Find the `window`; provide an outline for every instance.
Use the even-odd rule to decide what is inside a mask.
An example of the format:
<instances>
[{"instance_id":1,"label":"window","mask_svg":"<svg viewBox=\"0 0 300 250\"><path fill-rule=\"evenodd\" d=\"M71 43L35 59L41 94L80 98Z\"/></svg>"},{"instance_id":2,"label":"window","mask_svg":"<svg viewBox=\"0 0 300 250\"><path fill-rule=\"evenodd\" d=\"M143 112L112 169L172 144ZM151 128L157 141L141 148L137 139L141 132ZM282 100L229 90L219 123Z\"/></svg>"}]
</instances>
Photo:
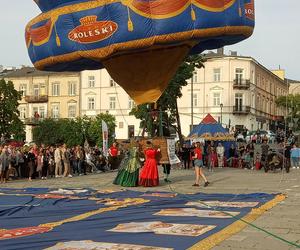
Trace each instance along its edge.
<instances>
[{"instance_id":1,"label":"window","mask_svg":"<svg viewBox=\"0 0 300 250\"><path fill-rule=\"evenodd\" d=\"M197 75L197 71L195 71L193 72L192 83L197 83L198 81Z\"/></svg>"},{"instance_id":2,"label":"window","mask_svg":"<svg viewBox=\"0 0 300 250\"><path fill-rule=\"evenodd\" d=\"M124 128L124 123L123 122L119 122L119 128L122 129Z\"/></svg>"},{"instance_id":3,"label":"window","mask_svg":"<svg viewBox=\"0 0 300 250\"><path fill-rule=\"evenodd\" d=\"M32 110L32 117L36 117L38 115L39 117L39 108L37 107L33 107Z\"/></svg>"},{"instance_id":4,"label":"window","mask_svg":"<svg viewBox=\"0 0 300 250\"><path fill-rule=\"evenodd\" d=\"M34 85L33 88L33 95L35 96L39 96L39 85Z\"/></svg>"},{"instance_id":5,"label":"window","mask_svg":"<svg viewBox=\"0 0 300 250\"><path fill-rule=\"evenodd\" d=\"M59 96L60 94L60 83L53 83L52 86L52 95L55 96Z\"/></svg>"},{"instance_id":6,"label":"window","mask_svg":"<svg viewBox=\"0 0 300 250\"><path fill-rule=\"evenodd\" d=\"M109 97L109 106L111 110L112 108L112 110L116 109L116 97Z\"/></svg>"},{"instance_id":7,"label":"window","mask_svg":"<svg viewBox=\"0 0 300 250\"><path fill-rule=\"evenodd\" d=\"M42 84L40 86L40 95L42 96L47 95L46 92L46 85Z\"/></svg>"},{"instance_id":8,"label":"window","mask_svg":"<svg viewBox=\"0 0 300 250\"><path fill-rule=\"evenodd\" d=\"M235 72L236 78L237 83L240 84L242 83L243 75L243 71L245 71L241 68L236 68Z\"/></svg>"},{"instance_id":9,"label":"window","mask_svg":"<svg viewBox=\"0 0 300 250\"><path fill-rule=\"evenodd\" d=\"M111 78L110 79L110 87L115 87L116 86L116 82Z\"/></svg>"},{"instance_id":10,"label":"window","mask_svg":"<svg viewBox=\"0 0 300 250\"><path fill-rule=\"evenodd\" d=\"M235 96L235 111L242 111L243 107L242 108L243 104L243 94L241 93L236 93Z\"/></svg>"},{"instance_id":11,"label":"window","mask_svg":"<svg viewBox=\"0 0 300 250\"><path fill-rule=\"evenodd\" d=\"M194 93L193 96L193 106L196 107L198 106L198 95Z\"/></svg>"},{"instance_id":12,"label":"window","mask_svg":"<svg viewBox=\"0 0 300 250\"><path fill-rule=\"evenodd\" d=\"M26 108L24 107L20 107L19 110L19 118L21 119L25 119L26 117Z\"/></svg>"},{"instance_id":13,"label":"window","mask_svg":"<svg viewBox=\"0 0 300 250\"><path fill-rule=\"evenodd\" d=\"M68 117L71 118L75 118L76 116L76 104L72 104L74 103L68 105Z\"/></svg>"},{"instance_id":14,"label":"window","mask_svg":"<svg viewBox=\"0 0 300 250\"><path fill-rule=\"evenodd\" d=\"M220 97L220 93L213 93L213 106L219 106L221 102Z\"/></svg>"},{"instance_id":15,"label":"window","mask_svg":"<svg viewBox=\"0 0 300 250\"><path fill-rule=\"evenodd\" d=\"M52 118L57 118L55 119L59 118L59 105L57 104L52 104Z\"/></svg>"},{"instance_id":16,"label":"window","mask_svg":"<svg viewBox=\"0 0 300 250\"><path fill-rule=\"evenodd\" d=\"M88 76L88 87L90 88L94 88L95 86L95 76Z\"/></svg>"},{"instance_id":17,"label":"window","mask_svg":"<svg viewBox=\"0 0 300 250\"><path fill-rule=\"evenodd\" d=\"M45 108L44 106L40 106L39 109L39 117L41 118L45 118L46 117Z\"/></svg>"},{"instance_id":18,"label":"window","mask_svg":"<svg viewBox=\"0 0 300 250\"><path fill-rule=\"evenodd\" d=\"M221 78L221 69L220 68L216 68L213 70L214 78L214 82L220 82Z\"/></svg>"},{"instance_id":19,"label":"window","mask_svg":"<svg viewBox=\"0 0 300 250\"><path fill-rule=\"evenodd\" d=\"M128 109L131 109L135 107L135 104L133 100L129 97L128 104Z\"/></svg>"},{"instance_id":20,"label":"window","mask_svg":"<svg viewBox=\"0 0 300 250\"><path fill-rule=\"evenodd\" d=\"M255 108L255 96L256 95L252 94L252 107Z\"/></svg>"},{"instance_id":21,"label":"window","mask_svg":"<svg viewBox=\"0 0 300 250\"><path fill-rule=\"evenodd\" d=\"M95 108L95 98L93 97L88 97L88 109L90 110L94 110Z\"/></svg>"},{"instance_id":22,"label":"window","mask_svg":"<svg viewBox=\"0 0 300 250\"><path fill-rule=\"evenodd\" d=\"M19 88L19 90L22 94L23 97L25 97L27 93L27 85L25 84L21 84Z\"/></svg>"},{"instance_id":23,"label":"window","mask_svg":"<svg viewBox=\"0 0 300 250\"><path fill-rule=\"evenodd\" d=\"M69 82L68 85L68 92L69 96L75 96L76 94L76 82Z\"/></svg>"},{"instance_id":24,"label":"window","mask_svg":"<svg viewBox=\"0 0 300 250\"><path fill-rule=\"evenodd\" d=\"M130 138L134 137L134 125L128 125L128 138Z\"/></svg>"}]
</instances>

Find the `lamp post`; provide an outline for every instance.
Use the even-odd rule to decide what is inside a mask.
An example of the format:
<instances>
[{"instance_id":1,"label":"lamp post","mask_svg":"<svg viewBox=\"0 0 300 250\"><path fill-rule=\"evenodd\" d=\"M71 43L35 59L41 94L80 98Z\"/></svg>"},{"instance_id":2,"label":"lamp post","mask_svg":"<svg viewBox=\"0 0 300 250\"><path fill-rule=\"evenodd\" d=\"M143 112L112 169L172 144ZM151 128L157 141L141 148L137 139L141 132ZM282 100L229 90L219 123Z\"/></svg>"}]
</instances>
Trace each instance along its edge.
<instances>
[{"instance_id":1,"label":"lamp post","mask_svg":"<svg viewBox=\"0 0 300 250\"><path fill-rule=\"evenodd\" d=\"M221 115L220 122L222 126L222 114L223 104L221 102L220 107L221 111Z\"/></svg>"},{"instance_id":2,"label":"lamp post","mask_svg":"<svg viewBox=\"0 0 300 250\"><path fill-rule=\"evenodd\" d=\"M195 72L194 71L191 79L191 122L190 133L193 129L193 112L194 114L193 107L194 107L193 104L194 104L193 99L193 92L194 76Z\"/></svg>"}]
</instances>

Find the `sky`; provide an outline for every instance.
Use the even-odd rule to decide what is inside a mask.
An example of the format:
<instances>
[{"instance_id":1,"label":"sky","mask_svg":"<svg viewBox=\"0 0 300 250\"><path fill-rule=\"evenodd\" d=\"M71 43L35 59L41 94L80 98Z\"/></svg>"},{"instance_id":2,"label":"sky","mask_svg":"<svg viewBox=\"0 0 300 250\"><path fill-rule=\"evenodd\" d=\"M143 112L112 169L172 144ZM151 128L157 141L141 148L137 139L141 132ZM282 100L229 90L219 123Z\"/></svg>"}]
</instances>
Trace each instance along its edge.
<instances>
[{"instance_id":1,"label":"sky","mask_svg":"<svg viewBox=\"0 0 300 250\"><path fill-rule=\"evenodd\" d=\"M250 38L235 45L225 47L225 52L233 51L237 51L238 55L251 56L264 66L270 69L278 69L279 67L286 70L286 77L295 80L300 80L300 23L299 18L300 0L255 0L256 16L256 25L254 33ZM24 29L29 20L41 13L33 0L1 0L0 17L1 28L0 37L0 65L9 66L32 65L28 56L24 40Z\"/></svg>"}]
</instances>

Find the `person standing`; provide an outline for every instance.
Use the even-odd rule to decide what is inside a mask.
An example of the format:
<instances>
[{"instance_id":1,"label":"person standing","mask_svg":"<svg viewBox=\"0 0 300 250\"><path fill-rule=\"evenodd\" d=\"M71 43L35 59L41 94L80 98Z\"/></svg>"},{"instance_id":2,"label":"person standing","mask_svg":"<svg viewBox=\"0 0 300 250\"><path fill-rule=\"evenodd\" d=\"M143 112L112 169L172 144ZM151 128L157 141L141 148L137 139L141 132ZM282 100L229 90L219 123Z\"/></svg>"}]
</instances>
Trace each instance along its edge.
<instances>
[{"instance_id":1,"label":"person standing","mask_svg":"<svg viewBox=\"0 0 300 250\"><path fill-rule=\"evenodd\" d=\"M4 146L0 155L0 173L1 183L6 183L7 172L9 167L9 157L7 147L8 146Z\"/></svg>"},{"instance_id":2,"label":"person standing","mask_svg":"<svg viewBox=\"0 0 300 250\"><path fill-rule=\"evenodd\" d=\"M43 161L42 168L42 175L41 179L44 180L48 179L47 178L48 173L49 159L50 155L49 154L49 149L45 149L43 150L42 163Z\"/></svg>"},{"instance_id":3,"label":"person standing","mask_svg":"<svg viewBox=\"0 0 300 250\"><path fill-rule=\"evenodd\" d=\"M229 160L229 166L231 167L235 167L237 166L236 159L236 149L235 144L232 143L229 149L229 157L228 162Z\"/></svg>"},{"instance_id":4,"label":"person standing","mask_svg":"<svg viewBox=\"0 0 300 250\"><path fill-rule=\"evenodd\" d=\"M182 158L184 165L184 169L189 169L190 167L190 152L191 154L190 150L184 142L182 149Z\"/></svg>"},{"instance_id":5,"label":"person standing","mask_svg":"<svg viewBox=\"0 0 300 250\"><path fill-rule=\"evenodd\" d=\"M38 175L38 178L41 178L42 176L43 160L43 149L41 148L38 154L37 161L37 167L36 171Z\"/></svg>"},{"instance_id":6,"label":"person standing","mask_svg":"<svg viewBox=\"0 0 300 250\"><path fill-rule=\"evenodd\" d=\"M147 148L145 151L145 155L146 159L143 167L140 173L139 185L146 187L158 186L159 184L159 178L156 158L158 154L160 151L160 149L154 149L152 143L149 141L147 141Z\"/></svg>"},{"instance_id":7,"label":"person standing","mask_svg":"<svg viewBox=\"0 0 300 250\"><path fill-rule=\"evenodd\" d=\"M139 180L139 170L141 166L140 159L139 161L140 155L140 146L138 140L137 142L136 140L135 145L131 146L129 150L125 153L125 156L122 161L119 168L118 174L113 183L117 185L120 185L126 187L133 187L138 186Z\"/></svg>"},{"instance_id":8,"label":"person standing","mask_svg":"<svg viewBox=\"0 0 300 250\"><path fill-rule=\"evenodd\" d=\"M262 145L261 146L261 150L262 158L266 159L269 151L269 147L270 148L266 140L264 140Z\"/></svg>"},{"instance_id":9,"label":"person standing","mask_svg":"<svg viewBox=\"0 0 300 250\"><path fill-rule=\"evenodd\" d=\"M117 144L118 143L114 142L111 147L110 147L108 151L109 159L111 170L114 170L118 168L118 159L119 151L117 145Z\"/></svg>"},{"instance_id":10,"label":"person standing","mask_svg":"<svg viewBox=\"0 0 300 250\"><path fill-rule=\"evenodd\" d=\"M61 177L62 177L62 154L60 146L57 146L57 147L54 152L55 168L55 176L56 178Z\"/></svg>"},{"instance_id":11,"label":"person standing","mask_svg":"<svg viewBox=\"0 0 300 250\"><path fill-rule=\"evenodd\" d=\"M293 169L295 169L300 167L299 164L299 154L300 150L297 148L296 144L294 144L290 152L291 152L290 157L291 155L291 165Z\"/></svg>"},{"instance_id":12,"label":"person standing","mask_svg":"<svg viewBox=\"0 0 300 250\"><path fill-rule=\"evenodd\" d=\"M220 143L218 143L218 145L216 149L216 151L218 158L218 167L221 168L224 166L224 156L225 150L222 144Z\"/></svg>"},{"instance_id":13,"label":"person standing","mask_svg":"<svg viewBox=\"0 0 300 250\"><path fill-rule=\"evenodd\" d=\"M163 170L163 172L165 176L164 180L166 183L170 183L171 181L170 182L169 177L171 169L171 164L167 163L166 164L162 164Z\"/></svg>"},{"instance_id":14,"label":"person standing","mask_svg":"<svg viewBox=\"0 0 300 250\"><path fill-rule=\"evenodd\" d=\"M193 186L199 186L200 180L200 176L202 177L205 182L204 185L204 187L208 186L209 183L205 176L203 172L203 163L202 154L199 141L198 143L197 141L194 151L194 156L193 156L195 167L195 184L194 182Z\"/></svg>"},{"instance_id":15,"label":"person standing","mask_svg":"<svg viewBox=\"0 0 300 250\"><path fill-rule=\"evenodd\" d=\"M29 171L29 181L32 181L32 178L35 172L36 160L35 153L34 155L34 150L32 147L28 153L27 158L27 159Z\"/></svg>"},{"instance_id":16,"label":"person standing","mask_svg":"<svg viewBox=\"0 0 300 250\"><path fill-rule=\"evenodd\" d=\"M65 143L62 148L62 159L64 167L64 170L63 177L70 177L70 178L72 177L71 172L70 160L71 156L70 152Z\"/></svg>"},{"instance_id":17,"label":"person standing","mask_svg":"<svg viewBox=\"0 0 300 250\"><path fill-rule=\"evenodd\" d=\"M211 173L217 164L218 159L217 154L215 151L214 147L211 147L210 152L209 159L209 163L208 168L210 172L211 170Z\"/></svg>"}]
</instances>

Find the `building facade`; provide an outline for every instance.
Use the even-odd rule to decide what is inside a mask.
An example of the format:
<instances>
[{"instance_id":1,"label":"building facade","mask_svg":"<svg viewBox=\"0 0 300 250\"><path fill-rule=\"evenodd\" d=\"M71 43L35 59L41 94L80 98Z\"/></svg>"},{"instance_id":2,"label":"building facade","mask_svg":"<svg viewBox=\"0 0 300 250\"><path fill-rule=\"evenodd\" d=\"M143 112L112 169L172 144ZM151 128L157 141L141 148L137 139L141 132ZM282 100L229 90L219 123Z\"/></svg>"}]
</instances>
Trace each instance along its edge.
<instances>
[{"instance_id":1,"label":"building facade","mask_svg":"<svg viewBox=\"0 0 300 250\"><path fill-rule=\"evenodd\" d=\"M193 112L193 124L196 125L209 113L221 122L224 127L230 128L234 127L238 128L245 127L249 130L253 130L262 129L266 130L275 128L277 123L284 118L285 112L282 108L275 107L275 99L279 96L288 94L288 86L285 81L260 64L255 59L248 57L238 56L234 54L229 56L225 55L209 54L206 57L205 67L194 72L194 76L189 85L182 89L183 97L177 102L182 116L192 120L191 115ZM192 121L191 122L182 124L184 133L187 134L191 127Z\"/></svg>"},{"instance_id":2,"label":"building facade","mask_svg":"<svg viewBox=\"0 0 300 250\"><path fill-rule=\"evenodd\" d=\"M98 114L103 113L108 113L115 116L116 120L116 133L114 136L117 138L127 138L138 135L141 132L139 127L140 121L133 116L129 115L130 111L134 106L134 102L128 95L110 76L107 71L103 69L104 70L84 71L81 72L81 81L82 85L81 94L81 115L86 115L92 117Z\"/></svg>"},{"instance_id":3,"label":"building facade","mask_svg":"<svg viewBox=\"0 0 300 250\"><path fill-rule=\"evenodd\" d=\"M19 106L20 117L26 126L26 142L32 142L32 129L41 119L48 118L74 118L80 115L79 109L80 107L80 73L66 72L59 73L38 71L31 67L25 67L14 71L6 75L5 79L13 82L16 90L22 91L22 99Z\"/></svg>"},{"instance_id":4,"label":"building facade","mask_svg":"<svg viewBox=\"0 0 300 250\"><path fill-rule=\"evenodd\" d=\"M284 78L284 72L272 72L250 57L239 56L235 54L229 55L211 53L206 55L205 67L195 71L193 77L182 90L183 97L178 100L178 105L183 135L187 136L193 126L197 125L209 113L222 123L224 127L233 128L245 127L249 130L267 129L275 129L286 114L284 109L276 106L275 101L278 96L289 94L288 84ZM135 104L125 91L111 78L106 70L83 71L79 73L66 72L60 73L38 71L31 68L24 68L8 74L6 78L13 81L16 89L22 91L23 97L19 105L21 119L25 121L27 132L29 136L36 114L40 119L45 117L60 118L73 118L77 116L85 116L93 117L101 113L109 113L115 116L116 120L115 138L124 139L141 134L140 121L129 114ZM28 137L27 142L32 139Z\"/></svg>"},{"instance_id":5,"label":"building facade","mask_svg":"<svg viewBox=\"0 0 300 250\"><path fill-rule=\"evenodd\" d=\"M300 81L288 79L286 79L287 84L289 84L289 94L296 95L300 95Z\"/></svg>"}]
</instances>

